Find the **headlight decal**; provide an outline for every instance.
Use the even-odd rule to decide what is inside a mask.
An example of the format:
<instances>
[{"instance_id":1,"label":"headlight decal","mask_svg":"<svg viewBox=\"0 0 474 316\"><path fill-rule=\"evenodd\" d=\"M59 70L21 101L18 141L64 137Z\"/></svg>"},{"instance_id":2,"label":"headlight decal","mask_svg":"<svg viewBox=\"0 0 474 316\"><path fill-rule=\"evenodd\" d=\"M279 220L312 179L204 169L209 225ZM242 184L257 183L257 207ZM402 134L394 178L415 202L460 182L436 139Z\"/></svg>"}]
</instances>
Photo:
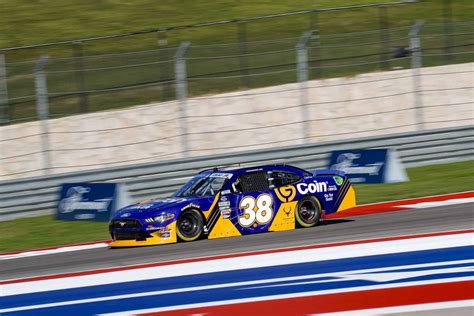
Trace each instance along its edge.
<instances>
[{"instance_id":1,"label":"headlight decal","mask_svg":"<svg viewBox=\"0 0 474 316\"><path fill-rule=\"evenodd\" d=\"M145 222L150 223L162 223L170 220L174 218L175 216L174 214L170 213L163 213L159 215L154 217L147 218L146 217Z\"/></svg>"}]
</instances>

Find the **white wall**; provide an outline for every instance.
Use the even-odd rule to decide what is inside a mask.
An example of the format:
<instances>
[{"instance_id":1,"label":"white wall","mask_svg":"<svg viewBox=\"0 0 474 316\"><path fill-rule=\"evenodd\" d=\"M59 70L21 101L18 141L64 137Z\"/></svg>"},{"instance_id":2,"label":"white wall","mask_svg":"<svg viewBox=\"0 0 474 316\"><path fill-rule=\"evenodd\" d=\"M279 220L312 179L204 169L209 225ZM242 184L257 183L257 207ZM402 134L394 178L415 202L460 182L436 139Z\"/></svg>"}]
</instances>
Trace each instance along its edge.
<instances>
[{"instance_id":1,"label":"white wall","mask_svg":"<svg viewBox=\"0 0 474 316\"><path fill-rule=\"evenodd\" d=\"M301 105L301 91L297 83L203 97L188 100L186 122L188 129L189 156L299 144L304 142L303 121L308 120L310 142L358 137L416 130L416 118L414 108L413 80L410 69L365 74L354 77L308 81L308 116L303 118ZM181 142L178 103L174 101L118 110L73 116L49 121L52 173L65 172L123 164L154 161L183 157ZM424 121L426 129L474 124L474 63L422 68L421 78ZM0 180L45 174L43 170L24 172L43 168L41 136L28 136L40 133L40 122L0 127Z\"/></svg>"}]
</instances>

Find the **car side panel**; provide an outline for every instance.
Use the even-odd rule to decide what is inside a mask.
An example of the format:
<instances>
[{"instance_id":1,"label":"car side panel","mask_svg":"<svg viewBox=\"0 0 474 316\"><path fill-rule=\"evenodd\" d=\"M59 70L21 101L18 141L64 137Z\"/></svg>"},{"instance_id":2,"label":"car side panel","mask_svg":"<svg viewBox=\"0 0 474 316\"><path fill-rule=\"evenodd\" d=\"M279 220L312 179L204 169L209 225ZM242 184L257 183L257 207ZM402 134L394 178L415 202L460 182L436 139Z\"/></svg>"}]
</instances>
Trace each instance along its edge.
<instances>
[{"instance_id":1,"label":"car side panel","mask_svg":"<svg viewBox=\"0 0 474 316\"><path fill-rule=\"evenodd\" d=\"M222 196L213 213L210 217L209 228L210 232L208 238L212 239L216 238L256 234L264 232L273 231L291 230L295 228L295 211L297 203L296 196L296 188L293 186L286 186L272 190L257 192L251 192L243 194L230 194ZM244 214L244 210L239 208L242 199L246 199L255 202L253 209L248 211L258 213L258 201L264 196L271 197L271 205L263 206L271 208L271 218L263 223L261 223L256 219L250 223L244 225L241 217L249 218Z\"/></svg>"}]
</instances>

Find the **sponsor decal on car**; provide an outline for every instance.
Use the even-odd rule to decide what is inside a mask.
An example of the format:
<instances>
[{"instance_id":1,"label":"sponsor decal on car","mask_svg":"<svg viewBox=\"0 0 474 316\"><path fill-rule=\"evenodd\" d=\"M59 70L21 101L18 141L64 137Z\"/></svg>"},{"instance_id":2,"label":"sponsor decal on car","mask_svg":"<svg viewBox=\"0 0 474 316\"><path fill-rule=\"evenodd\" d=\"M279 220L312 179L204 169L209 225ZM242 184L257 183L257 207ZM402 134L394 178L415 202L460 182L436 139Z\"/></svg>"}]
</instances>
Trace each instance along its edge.
<instances>
[{"instance_id":1,"label":"sponsor decal on car","mask_svg":"<svg viewBox=\"0 0 474 316\"><path fill-rule=\"evenodd\" d=\"M233 174L229 173L213 173L209 176L212 178L216 178L218 177L228 179L232 178Z\"/></svg>"},{"instance_id":2,"label":"sponsor decal on car","mask_svg":"<svg viewBox=\"0 0 474 316\"><path fill-rule=\"evenodd\" d=\"M146 228L147 231L154 230L162 230L167 228L158 226L148 225Z\"/></svg>"},{"instance_id":3,"label":"sponsor decal on car","mask_svg":"<svg viewBox=\"0 0 474 316\"><path fill-rule=\"evenodd\" d=\"M169 220L173 219L176 216L172 213L163 213L159 215L154 217L147 218L146 217L145 222L150 223L159 222L157 223L162 223Z\"/></svg>"},{"instance_id":4,"label":"sponsor decal on car","mask_svg":"<svg viewBox=\"0 0 474 316\"><path fill-rule=\"evenodd\" d=\"M222 219L227 219L231 217L231 215L230 202L226 196L222 196L224 197L221 197L218 203L218 205L221 215L224 218Z\"/></svg>"},{"instance_id":5,"label":"sponsor decal on car","mask_svg":"<svg viewBox=\"0 0 474 316\"><path fill-rule=\"evenodd\" d=\"M339 186L343 184L343 178L339 176L334 176L333 178L337 185Z\"/></svg>"},{"instance_id":6,"label":"sponsor decal on car","mask_svg":"<svg viewBox=\"0 0 474 316\"><path fill-rule=\"evenodd\" d=\"M220 210L222 218L225 219L229 219L231 216L231 210L229 209L222 209Z\"/></svg>"},{"instance_id":7,"label":"sponsor decal on car","mask_svg":"<svg viewBox=\"0 0 474 316\"><path fill-rule=\"evenodd\" d=\"M311 183L300 183L296 185L297 189L299 193L304 195L309 193L313 194L316 193L327 192L328 190L328 183L326 182L319 182L315 180Z\"/></svg>"},{"instance_id":8,"label":"sponsor decal on car","mask_svg":"<svg viewBox=\"0 0 474 316\"><path fill-rule=\"evenodd\" d=\"M200 207L199 205L192 203L191 203L187 205L182 208L181 211L183 211L190 208L199 209Z\"/></svg>"},{"instance_id":9,"label":"sponsor decal on car","mask_svg":"<svg viewBox=\"0 0 474 316\"><path fill-rule=\"evenodd\" d=\"M151 208L154 206L151 204L140 204L136 205L132 207L131 208L131 209L142 210L146 210Z\"/></svg>"},{"instance_id":10,"label":"sponsor decal on car","mask_svg":"<svg viewBox=\"0 0 474 316\"><path fill-rule=\"evenodd\" d=\"M294 186L292 185L288 185L275 189L275 193L280 201L283 202L292 202L296 195L296 190Z\"/></svg>"},{"instance_id":11,"label":"sponsor decal on car","mask_svg":"<svg viewBox=\"0 0 474 316\"><path fill-rule=\"evenodd\" d=\"M334 196L333 193L325 193L324 196L325 200L329 202L329 201L333 201Z\"/></svg>"},{"instance_id":12,"label":"sponsor decal on car","mask_svg":"<svg viewBox=\"0 0 474 316\"><path fill-rule=\"evenodd\" d=\"M219 209L220 208L226 208L230 207L230 201L222 201L218 202Z\"/></svg>"},{"instance_id":13,"label":"sponsor decal on car","mask_svg":"<svg viewBox=\"0 0 474 316\"><path fill-rule=\"evenodd\" d=\"M161 238L170 238L171 236L172 229L170 229L165 227L158 230L159 233Z\"/></svg>"}]
</instances>

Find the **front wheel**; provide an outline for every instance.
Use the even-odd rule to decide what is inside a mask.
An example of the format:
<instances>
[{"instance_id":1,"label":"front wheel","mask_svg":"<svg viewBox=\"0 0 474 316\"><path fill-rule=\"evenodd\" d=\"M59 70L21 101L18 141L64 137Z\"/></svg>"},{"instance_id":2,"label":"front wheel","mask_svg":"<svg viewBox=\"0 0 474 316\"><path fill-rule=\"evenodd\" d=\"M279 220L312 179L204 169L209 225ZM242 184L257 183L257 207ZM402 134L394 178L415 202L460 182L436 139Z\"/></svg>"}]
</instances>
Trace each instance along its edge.
<instances>
[{"instance_id":1,"label":"front wheel","mask_svg":"<svg viewBox=\"0 0 474 316\"><path fill-rule=\"evenodd\" d=\"M202 235L203 231L204 224L203 219L199 211L194 209L192 209L184 212L180 215L177 221L177 235L180 241L193 241L197 239Z\"/></svg>"},{"instance_id":2,"label":"front wheel","mask_svg":"<svg viewBox=\"0 0 474 316\"><path fill-rule=\"evenodd\" d=\"M320 220L322 211L320 202L316 198L312 196L308 196L301 199L298 203L295 214L296 221L298 226L307 228L308 227L312 227L318 224L319 220Z\"/></svg>"}]
</instances>

